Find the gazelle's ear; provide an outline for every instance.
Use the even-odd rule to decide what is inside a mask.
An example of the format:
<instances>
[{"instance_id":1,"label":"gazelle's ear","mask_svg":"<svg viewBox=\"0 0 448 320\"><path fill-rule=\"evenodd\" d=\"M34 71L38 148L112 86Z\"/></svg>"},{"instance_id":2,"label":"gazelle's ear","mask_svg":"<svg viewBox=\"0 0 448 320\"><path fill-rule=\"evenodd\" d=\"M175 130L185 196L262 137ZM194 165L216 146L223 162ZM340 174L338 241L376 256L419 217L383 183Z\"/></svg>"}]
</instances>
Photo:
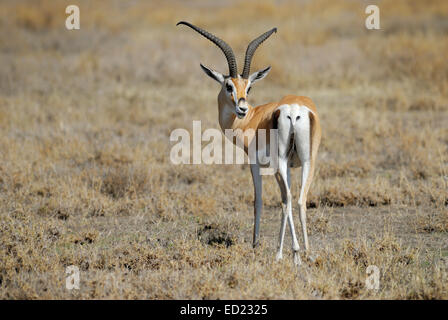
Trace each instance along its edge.
<instances>
[{"instance_id":1,"label":"gazelle's ear","mask_svg":"<svg viewBox=\"0 0 448 320\"><path fill-rule=\"evenodd\" d=\"M222 74L207 67L201 64L200 65L203 70L207 75L221 84L224 82L225 78Z\"/></svg>"},{"instance_id":2,"label":"gazelle's ear","mask_svg":"<svg viewBox=\"0 0 448 320\"><path fill-rule=\"evenodd\" d=\"M257 71L251 74L249 77L251 83L255 83L255 82L260 80L264 78L269 72L271 68L270 66L262 70Z\"/></svg>"}]
</instances>

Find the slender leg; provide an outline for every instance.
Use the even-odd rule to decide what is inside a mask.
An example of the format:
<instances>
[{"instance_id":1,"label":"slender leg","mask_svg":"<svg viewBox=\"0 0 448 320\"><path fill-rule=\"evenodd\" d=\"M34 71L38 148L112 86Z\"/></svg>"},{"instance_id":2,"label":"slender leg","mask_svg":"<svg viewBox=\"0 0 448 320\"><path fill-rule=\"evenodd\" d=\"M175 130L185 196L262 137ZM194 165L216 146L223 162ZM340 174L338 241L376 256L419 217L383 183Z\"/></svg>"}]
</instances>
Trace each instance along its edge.
<instances>
[{"instance_id":1,"label":"slender leg","mask_svg":"<svg viewBox=\"0 0 448 320\"><path fill-rule=\"evenodd\" d=\"M287 159L279 159L279 174L285 191L286 197L286 211L282 209L282 218L281 227L279 235L279 243L278 250L276 258L278 260L282 259L282 253L284 241L285 229L287 220L290 212L292 215L291 202L291 196L290 189L288 184L287 169Z\"/></svg>"},{"instance_id":2,"label":"slender leg","mask_svg":"<svg viewBox=\"0 0 448 320\"><path fill-rule=\"evenodd\" d=\"M287 192L286 185L283 181L283 179L278 172L275 176L281 192L282 200L282 216L283 218L286 214L288 218L288 223L290 228L290 232L292 237L292 247L294 256L294 260L295 264L300 265L301 263L299 252L300 248L296 235L293 219L292 212L287 213ZM282 227L281 232L279 239L279 246L283 238L283 235L285 231L282 223ZM290 185L290 171L288 167L288 171L287 178L288 182L287 184L290 190L291 183ZM282 254L280 250L280 254L277 254L277 258L278 260L282 258Z\"/></svg>"},{"instance_id":3,"label":"slender leg","mask_svg":"<svg viewBox=\"0 0 448 320\"><path fill-rule=\"evenodd\" d=\"M260 221L262 209L262 177L260 174L260 168L258 164L251 164L251 172L253 180L254 188L254 221L253 244L254 249L259 243L259 233Z\"/></svg>"},{"instance_id":4,"label":"slender leg","mask_svg":"<svg viewBox=\"0 0 448 320\"><path fill-rule=\"evenodd\" d=\"M279 186L281 192L282 202L282 221L279 236L278 250L276 258L277 261L281 259L282 259L282 251L284 232L285 227L283 221L286 221L285 217L287 213L287 193L285 185L286 185L283 180L283 179L279 173L276 173L275 176Z\"/></svg>"},{"instance_id":5,"label":"slender leg","mask_svg":"<svg viewBox=\"0 0 448 320\"><path fill-rule=\"evenodd\" d=\"M298 202L299 206L299 215L302 227L303 241L304 241L305 251L309 252L309 247L306 222L306 204L307 196L313 176L315 159L316 159L317 149L319 145L320 137L315 139L313 136L313 132L314 117L310 116L309 118L309 122L305 121L306 117L302 117L302 121L297 122L295 128L295 144L298 156L302 165L302 174L300 194Z\"/></svg>"},{"instance_id":6,"label":"slender leg","mask_svg":"<svg viewBox=\"0 0 448 320\"><path fill-rule=\"evenodd\" d=\"M309 161L303 163L302 170L302 183L298 202L299 206L299 214L302 227L303 238L305 247L305 251L309 252L309 246L307 233L306 218L306 203L307 195L311 182L313 175L314 168L311 165Z\"/></svg>"},{"instance_id":7,"label":"slender leg","mask_svg":"<svg viewBox=\"0 0 448 320\"><path fill-rule=\"evenodd\" d=\"M286 195L286 189L284 185L283 181L279 173L277 172L275 175L275 177L279 186L281 194L282 200L282 212L286 211L287 200Z\"/></svg>"},{"instance_id":8,"label":"slender leg","mask_svg":"<svg viewBox=\"0 0 448 320\"><path fill-rule=\"evenodd\" d=\"M288 213L288 219L292 241L292 245L294 260L295 264L300 265L301 261L299 253L300 248L296 235L292 211L292 205ZM290 169L288 166L287 173L288 187L291 188L290 173Z\"/></svg>"}]
</instances>

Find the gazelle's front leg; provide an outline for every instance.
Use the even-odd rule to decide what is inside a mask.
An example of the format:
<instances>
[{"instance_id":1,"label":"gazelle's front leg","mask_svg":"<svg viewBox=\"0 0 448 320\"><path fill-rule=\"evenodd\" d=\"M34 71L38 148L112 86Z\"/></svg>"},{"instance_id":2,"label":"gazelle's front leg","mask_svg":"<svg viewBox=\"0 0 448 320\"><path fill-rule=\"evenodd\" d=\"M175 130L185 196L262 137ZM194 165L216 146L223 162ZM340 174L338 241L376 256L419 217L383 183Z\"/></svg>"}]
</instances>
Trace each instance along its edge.
<instances>
[{"instance_id":1,"label":"gazelle's front leg","mask_svg":"<svg viewBox=\"0 0 448 320\"><path fill-rule=\"evenodd\" d=\"M262 177L260 174L260 168L258 164L252 164L250 165L254 188L254 221L253 244L254 249L259 243L259 233L260 221L262 209Z\"/></svg>"}]
</instances>

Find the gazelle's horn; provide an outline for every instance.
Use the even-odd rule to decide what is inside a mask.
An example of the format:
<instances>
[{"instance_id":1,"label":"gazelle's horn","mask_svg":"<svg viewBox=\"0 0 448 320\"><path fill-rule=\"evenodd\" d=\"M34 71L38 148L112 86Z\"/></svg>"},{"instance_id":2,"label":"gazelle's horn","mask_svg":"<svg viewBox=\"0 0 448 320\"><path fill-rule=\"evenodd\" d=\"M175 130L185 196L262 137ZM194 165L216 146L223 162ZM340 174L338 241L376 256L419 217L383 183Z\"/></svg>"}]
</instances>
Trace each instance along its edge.
<instances>
[{"instance_id":1,"label":"gazelle's horn","mask_svg":"<svg viewBox=\"0 0 448 320\"><path fill-rule=\"evenodd\" d=\"M248 46L246 51L244 68L243 70L242 77L246 79L249 77L250 67L252 58L258 46L275 32L277 32L277 28L274 28L264 33L252 41Z\"/></svg>"},{"instance_id":2,"label":"gazelle's horn","mask_svg":"<svg viewBox=\"0 0 448 320\"><path fill-rule=\"evenodd\" d=\"M232 49L226 42L210 33L200 28L189 23L184 21L181 21L176 24L176 26L182 24L188 26L197 32L211 41L221 49L226 57L228 63L229 69L229 75L233 78L237 78L237 66L235 56Z\"/></svg>"}]
</instances>

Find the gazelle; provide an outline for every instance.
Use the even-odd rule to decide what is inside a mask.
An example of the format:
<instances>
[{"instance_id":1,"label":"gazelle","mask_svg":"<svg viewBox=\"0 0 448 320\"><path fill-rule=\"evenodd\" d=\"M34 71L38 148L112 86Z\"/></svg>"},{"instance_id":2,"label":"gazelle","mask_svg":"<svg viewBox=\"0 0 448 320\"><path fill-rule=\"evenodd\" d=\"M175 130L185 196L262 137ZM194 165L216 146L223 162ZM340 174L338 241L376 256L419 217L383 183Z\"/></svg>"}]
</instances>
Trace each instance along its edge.
<instances>
[{"instance_id":1,"label":"gazelle","mask_svg":"<svg viewBox=\"0 0 448 320\"><path fill-rule=\"evenodd\" d=\"M228 129L235 130L239 129L243 132L251 130L256 132L262 129L267 130L278 129L278 167L275 174L282 195L282 219L279 237L278 251L276 256L277 260L281 259L283 247L286 224L288 222L292 240L292 247L294 255L294 262L299 265L301 261L298 251L300 250L295 231L292 212L290 182L290 167L296 165L302 167L302 180L299 198L299 214L302 227L305 250L309 251L306 223L306 199L312 181L318 149L321 137L321 130L319 118L314 103L308 97L290 95L283 97L279 102L273 102L254 107L248 104L247 98L251 88L254 83L266 77L271 67L250 74L250 64L257 47L278 29L274 28L251 41L246 51L244 68L241 76L237 72L236 59L231 47L224 41L204 30L185 21L181 21L177 25L183 24L191 28L218 46L223 52L227 59L229 70L229 75L224 75L201 64L200 65L204 72L210 77L220 83L221 87L218 97L219 123L222 131ZM260 162L250 165L254 188L254 219L253 244L254 248L258 243L259 239L260 218L262 211L262 176L260 172ZM248 147L255 136L253 135L244 140L244 148L247 154Z\"/></svg>"}]
</instances>

